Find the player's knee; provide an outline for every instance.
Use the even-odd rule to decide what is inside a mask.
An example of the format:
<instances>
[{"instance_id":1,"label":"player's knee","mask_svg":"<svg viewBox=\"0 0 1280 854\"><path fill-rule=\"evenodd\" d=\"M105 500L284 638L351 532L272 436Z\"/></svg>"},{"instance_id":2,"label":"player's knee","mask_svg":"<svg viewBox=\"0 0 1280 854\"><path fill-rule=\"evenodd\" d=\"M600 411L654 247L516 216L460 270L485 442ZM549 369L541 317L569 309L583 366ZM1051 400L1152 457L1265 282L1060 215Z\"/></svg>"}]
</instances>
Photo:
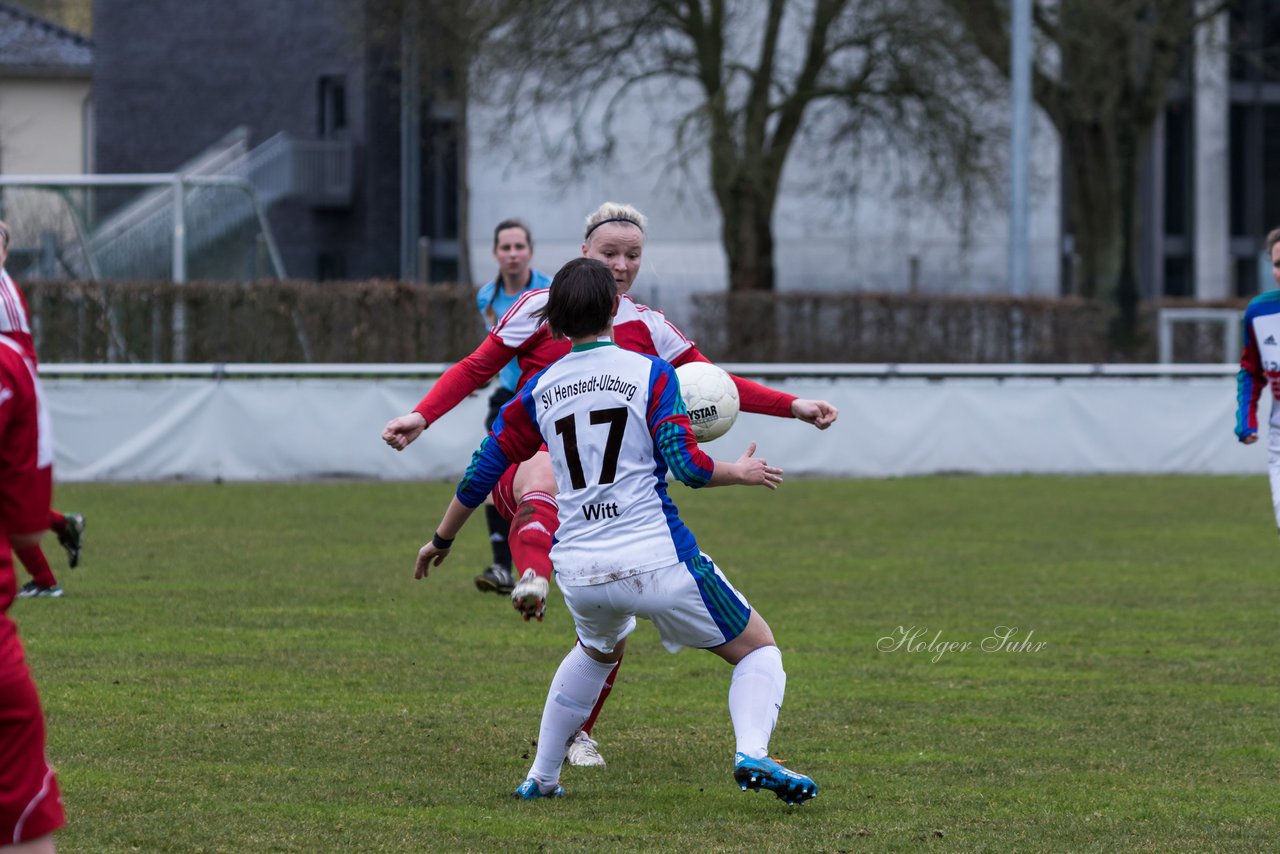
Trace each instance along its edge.
<instances>
[{"instance_id":1,"label":"player's knee","mask_svg":"<svg viewBox=\"0 0 1280 854\"><path fill-rule=\"evenodd\" d=\"M516 471L513 482L514 491L519 500L523 500L524 496L536 492L544 492L553 496L557 491L557 486L549 454L545 452L539 452L528 460L520 464Z\"/></svg>"},{"instance_id":2,"label":"player's knee","mask_svg":"<svg viewBox=\"0 0 1280 854\"><path fill-rule=\"evenodd\" d=\"M600 663L611 664L615 664L622 658L625 639L617 643L612 651L606 653L583 644L579 644L584 653L593 660Z\"/></svg>"}]
</instances>

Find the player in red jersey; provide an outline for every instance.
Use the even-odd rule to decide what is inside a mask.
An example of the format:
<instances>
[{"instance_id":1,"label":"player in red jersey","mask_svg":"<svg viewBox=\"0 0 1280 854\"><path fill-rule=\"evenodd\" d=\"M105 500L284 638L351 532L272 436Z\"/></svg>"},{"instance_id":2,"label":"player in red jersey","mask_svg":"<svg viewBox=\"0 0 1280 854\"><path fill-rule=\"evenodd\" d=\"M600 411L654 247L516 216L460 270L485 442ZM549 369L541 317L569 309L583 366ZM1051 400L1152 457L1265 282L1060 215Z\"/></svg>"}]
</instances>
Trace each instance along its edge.
<instances>
[{"instance_id":1,"label":"player in red jersey","mask_svg":"<svg viewBox=\"0 0 1280 854\"><path fill-rule=\"evenodd\" d=\"M401 451L433 423L492 378L509 360L516 359L521 369L521 383L570 351L569 341L554 339L548 327L535 316L548 300L546 288L526 293L504 316L475 351L445 372L411 413L390 420L382 433L385 443ZM619 347L659 357L677 366L693 361L710 361L662 314L634 301L628 293L639 272L648 222L642 213L627 204L605 203L586 219L582 255L605 263L613 274L621 299L612 332ZM512 593L513 603L526 620L542 617L553 565L548 554L558 525L555 481L548 453L544 451L506 472L494 491L494 501L503 515L512 519L509 543L520 579ZM735 376L742 411L801 419L824 430L838 418L838 409L827 401L802 399ZM583 731L582 750L570 750L570 764L604 764L589 737L596 717L613 683L612 675Z\"/></svg>"},{"instance_id":2,"label":"player in red jersey","mask_svg":"<svg viewBox=\"0 0 1280 854\"><path fill-rule=\"evenodd\" d=\"M38 542L47 523L51 483L52 447L34 363L14 340L0 333L0 850L46 854L54 851L53 832L65 823L58 784L45 755L45 724L36 689L29 672L17 630L7 613L18 589L10 550Z\"/></svg>"},{"instance_id":3,"label":"player in red jersey","mask_svg":"<svg viewBox=\"0 0 1280 854\"><path fill-rule=\"evenodd\" d=\"M29 319L29 313L24 295L4 268L7 261L10 236L9 227L0 220L0 332L18 343L33 364L38 364ZM18 557L33 579L18 592L19 597L57 597L62 595L62 590L38 541L33 545L15 548ZM80 514L63 514L51 507L48 527L54 531L60 544L66 550L70 567L75 568L79 562L83 539L84 519Z\"/></svg>"}]
</instances>

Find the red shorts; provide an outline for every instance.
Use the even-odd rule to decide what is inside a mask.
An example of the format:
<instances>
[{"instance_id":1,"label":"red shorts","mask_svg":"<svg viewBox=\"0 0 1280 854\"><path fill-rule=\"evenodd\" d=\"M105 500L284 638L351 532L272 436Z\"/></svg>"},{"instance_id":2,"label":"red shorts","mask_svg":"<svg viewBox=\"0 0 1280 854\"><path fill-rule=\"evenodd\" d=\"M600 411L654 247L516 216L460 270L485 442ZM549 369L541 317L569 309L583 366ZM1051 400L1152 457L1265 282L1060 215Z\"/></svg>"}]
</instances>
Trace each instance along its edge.
<instances>
[{"instance_id":1,"label":"red shorts","mask_svg":"<svg viewBox=\"0 0 1280 854\"><path fill-rule=\"evenodd\" d=\"M49 527L53 480L52 465L37 469L31 469L16 475L0 489L0 517L6 520L9 534L30 534L44 531Z\"/></svg>"},{"instance_id":2,"label":"red shorts","mask_svg":"<svg viewBox=\"0 0 1280 854\"><path fill-rule=\"evenodd\" d=\"M517 501L514 492L514 479L518 466L513 464L504 472L491 492L495 507L505 520L509 522L514 518Z\"/></svg>"},{"instance_id":3,"label":"red shorts","mask_svg":"<svg viewBox=\"0 0 1280 854\"><path fill-rule=\"evenodd\" d=\"M509 466L498 481L491 493L495 507L505 520L509 522L514 518L519 498L514 493L514 480L515 474L520 464ZM548 447L544 443L539 450L546 451Z\"/></svg>"},{"instance_id":4,"label":"red shorts","mask_svg":"<svg viewBox=\"0 0 1280 854\"><path fill-rule=\"evenodd\" d=\"M52 832L65 823L61 797L53 769L48 763L45 751L45 724L35 686L23 665L21 674L9 672L0 677L0 846L33 840Z\"/></svg>"}]
</instances>

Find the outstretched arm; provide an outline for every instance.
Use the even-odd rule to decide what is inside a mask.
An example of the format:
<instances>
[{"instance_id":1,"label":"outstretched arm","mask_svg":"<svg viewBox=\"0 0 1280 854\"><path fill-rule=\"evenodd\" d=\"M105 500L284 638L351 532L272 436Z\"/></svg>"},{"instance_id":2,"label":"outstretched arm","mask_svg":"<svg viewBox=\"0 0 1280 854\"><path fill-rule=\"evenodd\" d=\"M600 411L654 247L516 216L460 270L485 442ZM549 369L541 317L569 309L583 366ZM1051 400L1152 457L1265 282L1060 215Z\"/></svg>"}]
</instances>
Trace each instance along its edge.
<instances>
[{"instance_id":1,"label":"outstretched arm","mask_svg":"<svg viewBox=\"0 0 1280 854\"><path fill-rule=\"evenodd\" d=\"M445 371L418 405L408 414L391 419L384 428L382 436L384 442L396 450L402 450L419 437L426 428L487 382L517 354L515 350L501 343L500 339L490 334L480 346L471 354Z\"/></svg>"},{"instance_id":2,"label":"outstretched arm","mask_svg":"<svg viewBox=\"0 0 1280 854\"><path fill-rule=\"evenodd\" d=\"M504 406L492 429L475 452L431 541L420 549L415 568L415 579L427 578L430 567L439 565L447 556L453 541L475 508L481 504L510 465L529 459L541 446L543 440L524 403L529 394L525 391Z\"/></svg>"},{"instance_id":3,"label":"outstretched arm","mask_svg":"<svg viewBox=\"0 0 1280 854\"><path fill-rule=\"evenodd\" d=\"M837 420L839 413L837 407L827 401L819 400L802 399L796 398L791 405L791 411L793 416L822 430L826 429Z\"/></svg>"},{"instance_id":4,"label":"outstretched arm","mask_svg":"<svg viewBox=\"0 0 1280 854\"><path fill-rule=\"evenodd\" d=\"M461 502L455 495L436 529L432 540L421 548L417 558L414 579L422 579L427 577L431 567L439 566L450 553L452 543L474 510Z\"/></svg>"},{"instance_id":5,"label":"outstretched arm","mask_svg":"<svg viewBox=\"0 0 1280 854\"><path fill-rule=\"evenodd\" d=\"M804 399L773 389L760 383L731 374L739 393L741 411L784 417L793 417L824 430L838 419L838 409L827 401ZM672 363L678 366L693 361L710 362L696 347L691 347Z\"/></svg>"},{"instance_id":6,"label":"outstretched arm","mask_svg":"<svg viewBox=\"0 0 1280 854\"><path fill-rule=\"evenodd\" d=\"M655 361L650 377L650 400L648 412L648 426L656 449L677 479L692 488L727 485L762 485L774 490L781 481L782 470L768 465L764 460L754 459L756 444L752 442L745 453L734 463L711 459L697 444L689 419L679 394L679 386L673 367L666 363Z\"/></svg>"},{"instance_id":7,"label":"outstretched arm","mask_svg":"<svg viewBox=\"0 0 1280 854\"><path fill-rule=\"evenodd\" d=\"M741 457L734 463L719 460L715 460L713 474L705 486L709 487L727 485L761 485L773 490L782 482L782 469L768 465L766 461L754 457L757 446L753 440Z\"/></svg>"}]
</instances>

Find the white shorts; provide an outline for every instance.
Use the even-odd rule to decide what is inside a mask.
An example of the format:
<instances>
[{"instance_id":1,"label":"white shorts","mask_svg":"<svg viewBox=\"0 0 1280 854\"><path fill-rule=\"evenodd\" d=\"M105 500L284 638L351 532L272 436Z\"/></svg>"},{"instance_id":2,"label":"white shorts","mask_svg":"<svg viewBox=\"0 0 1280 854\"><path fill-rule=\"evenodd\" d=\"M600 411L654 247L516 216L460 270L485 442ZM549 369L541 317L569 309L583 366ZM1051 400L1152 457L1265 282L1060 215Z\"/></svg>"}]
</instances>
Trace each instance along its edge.
<instances>
[{"instance_id":1,"label":"white shorts","mask_svg":"<svg viewBox=\"0 0 1280 854\"><path fill-rule=\"evenodd\" d=\"M684 647L713 648L733 640L745 629L751 613L751 606L704 553L691 560L614 581L584 586L560 586L564 601L574 619L579 640L583 645L608 654L635 629L637 615L650 620L658 630L663 644L672 654Z\"/></svg>"},{"instance_id":2,"label":"white shorts","mask_svg":"<svg viewBox=\"0 0 1280 854\"><path fill-rule=\"evenodd\" d=\"M1278 530L1280 530L1280 427L1271 426L1269 430L1268 442L1269 446L1269 475L1273 505L1273 509ZM1280 406L1280 400L1273 405Z\"/></svg>"}]
</instances>

